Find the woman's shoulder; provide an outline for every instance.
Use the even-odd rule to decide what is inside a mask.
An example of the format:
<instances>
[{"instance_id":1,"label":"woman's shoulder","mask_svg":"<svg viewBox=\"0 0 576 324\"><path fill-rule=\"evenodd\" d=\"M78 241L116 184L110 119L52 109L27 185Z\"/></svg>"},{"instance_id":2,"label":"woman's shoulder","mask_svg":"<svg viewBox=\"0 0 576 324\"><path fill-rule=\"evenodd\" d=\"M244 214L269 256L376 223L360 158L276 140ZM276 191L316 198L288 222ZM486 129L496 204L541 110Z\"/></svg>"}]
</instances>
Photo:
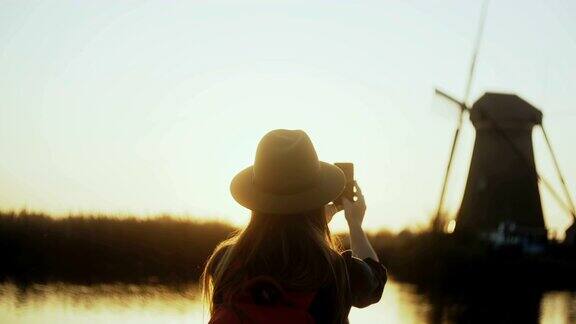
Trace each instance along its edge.
<instances>
[{"instance_id":1,"label":"woman's shoulder","mask_svg":"<svg viewBox=\"0 0 576 324\"><path fill-rule=\"evenodd\" d=\"M346 250L340 253L341 256L344 260L347 266L364 268L368 267L376 271L381 274L386 274L387 271L385 266L379 261L369 258L361 259L354 256L352 250Z\"/></svg>"},{"instance_id":2,"label":"woman's shoulder","mask_svg":"<svg viewBox=\"0 0 576 324\"><path fill-rule=\"evenodd\" d=\"M387 271L384 265L380 262L371 258L361 259L354 257L351 250L347 250L341 253L346 265L352 300L352 305L356 307L365 307L379 301L382 295L384 287L387 281Z\"/></svg>"}]
</instances>

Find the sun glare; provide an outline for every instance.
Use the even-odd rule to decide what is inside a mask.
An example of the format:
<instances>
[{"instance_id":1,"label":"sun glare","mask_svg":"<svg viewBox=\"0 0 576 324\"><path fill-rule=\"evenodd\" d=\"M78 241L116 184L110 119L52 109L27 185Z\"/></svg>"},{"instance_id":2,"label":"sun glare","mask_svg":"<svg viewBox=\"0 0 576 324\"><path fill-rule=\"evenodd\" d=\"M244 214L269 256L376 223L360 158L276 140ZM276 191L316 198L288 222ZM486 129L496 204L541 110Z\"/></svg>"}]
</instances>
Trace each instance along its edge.
<instances>
[{"instance_id":1,"label":"sun glare","mask_svg":"<svg viewBox=\"0 0 576 324\"><path fill-rule=\"evenodd\" d=\"M447 232L449 233L453 233L455 229L456 223L456 222L453 218L448 224L447 228Z\"/></svg>"}]
</instances>

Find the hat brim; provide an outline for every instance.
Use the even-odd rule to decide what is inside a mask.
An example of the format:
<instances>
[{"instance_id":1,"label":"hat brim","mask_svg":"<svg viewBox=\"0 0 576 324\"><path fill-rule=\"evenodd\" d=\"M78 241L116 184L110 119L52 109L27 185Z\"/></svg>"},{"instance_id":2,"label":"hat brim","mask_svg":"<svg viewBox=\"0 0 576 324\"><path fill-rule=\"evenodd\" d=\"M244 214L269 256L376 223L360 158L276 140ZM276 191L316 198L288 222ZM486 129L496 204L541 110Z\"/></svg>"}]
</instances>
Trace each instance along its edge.
<instances>
[{"instance_id":1,"label":"hat brim","mask_svg":"<svg viewBox=\"0 0 576 324\"><path fill-rule=\"evenodd\" d=\"M239 204L251 210L275 214L288 214L311 210L324 206L335 199L344 191L346 183L346 178L342 170L336 166L325 162L320 161L320 175L318 183L315 186L300 192L291 194L278 194L264 191L253 184L253 166L248 167L238 173L233 179L230 186L230 190L233 197Z\"/></svg>"}]
</instances>

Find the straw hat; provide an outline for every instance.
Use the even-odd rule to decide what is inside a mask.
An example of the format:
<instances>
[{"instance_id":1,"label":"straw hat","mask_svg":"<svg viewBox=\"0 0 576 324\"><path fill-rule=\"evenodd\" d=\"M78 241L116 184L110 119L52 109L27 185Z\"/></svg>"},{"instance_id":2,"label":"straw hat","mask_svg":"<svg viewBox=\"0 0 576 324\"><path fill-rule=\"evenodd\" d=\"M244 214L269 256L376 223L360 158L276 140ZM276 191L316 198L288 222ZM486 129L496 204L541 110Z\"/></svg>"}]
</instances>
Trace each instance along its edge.
<instances>
[{"instance_id":1,"label":"straw hat","mask_svg":"<svg viewBox=\"0 0 576 324\"><path fill-rule=\"evenodd\" d=\"M344 173L336 166L319 160L313 145L307 134L301 130L276 129L269 132L259 142L256 153L254 165L248 167L241 171L233 178L230 187L233 198L241 205L251 210L276 214L291 214L315 209L325 205L339 196L344 190L346 181Z\"/></svg>"}]
</instances>

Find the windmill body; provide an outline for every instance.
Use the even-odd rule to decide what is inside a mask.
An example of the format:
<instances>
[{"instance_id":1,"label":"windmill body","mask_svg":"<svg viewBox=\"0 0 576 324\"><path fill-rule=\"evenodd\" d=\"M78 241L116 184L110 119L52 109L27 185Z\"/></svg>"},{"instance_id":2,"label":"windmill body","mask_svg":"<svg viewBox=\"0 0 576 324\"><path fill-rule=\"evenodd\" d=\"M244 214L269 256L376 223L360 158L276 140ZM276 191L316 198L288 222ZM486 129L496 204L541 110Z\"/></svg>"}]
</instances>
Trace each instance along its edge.
<instances>
[{"instance_id":1,"label":"windmill body","mask_svg":"<svg viewBox=\"0 0 576 324\"><path fill-rule=\"evenodd\" d=\"M546 231L538 186L538 177L535 166L532 142L532 128L542 122L542 113L537 109L516 95L496 93L486 93L470 108L470 118L476 130L476 135L472 158L462 203L457 216L455 232L493 233L500 230L505 226L512 228L514 232L539 237L546 237Z\"/></svg>"}]
</instances>

